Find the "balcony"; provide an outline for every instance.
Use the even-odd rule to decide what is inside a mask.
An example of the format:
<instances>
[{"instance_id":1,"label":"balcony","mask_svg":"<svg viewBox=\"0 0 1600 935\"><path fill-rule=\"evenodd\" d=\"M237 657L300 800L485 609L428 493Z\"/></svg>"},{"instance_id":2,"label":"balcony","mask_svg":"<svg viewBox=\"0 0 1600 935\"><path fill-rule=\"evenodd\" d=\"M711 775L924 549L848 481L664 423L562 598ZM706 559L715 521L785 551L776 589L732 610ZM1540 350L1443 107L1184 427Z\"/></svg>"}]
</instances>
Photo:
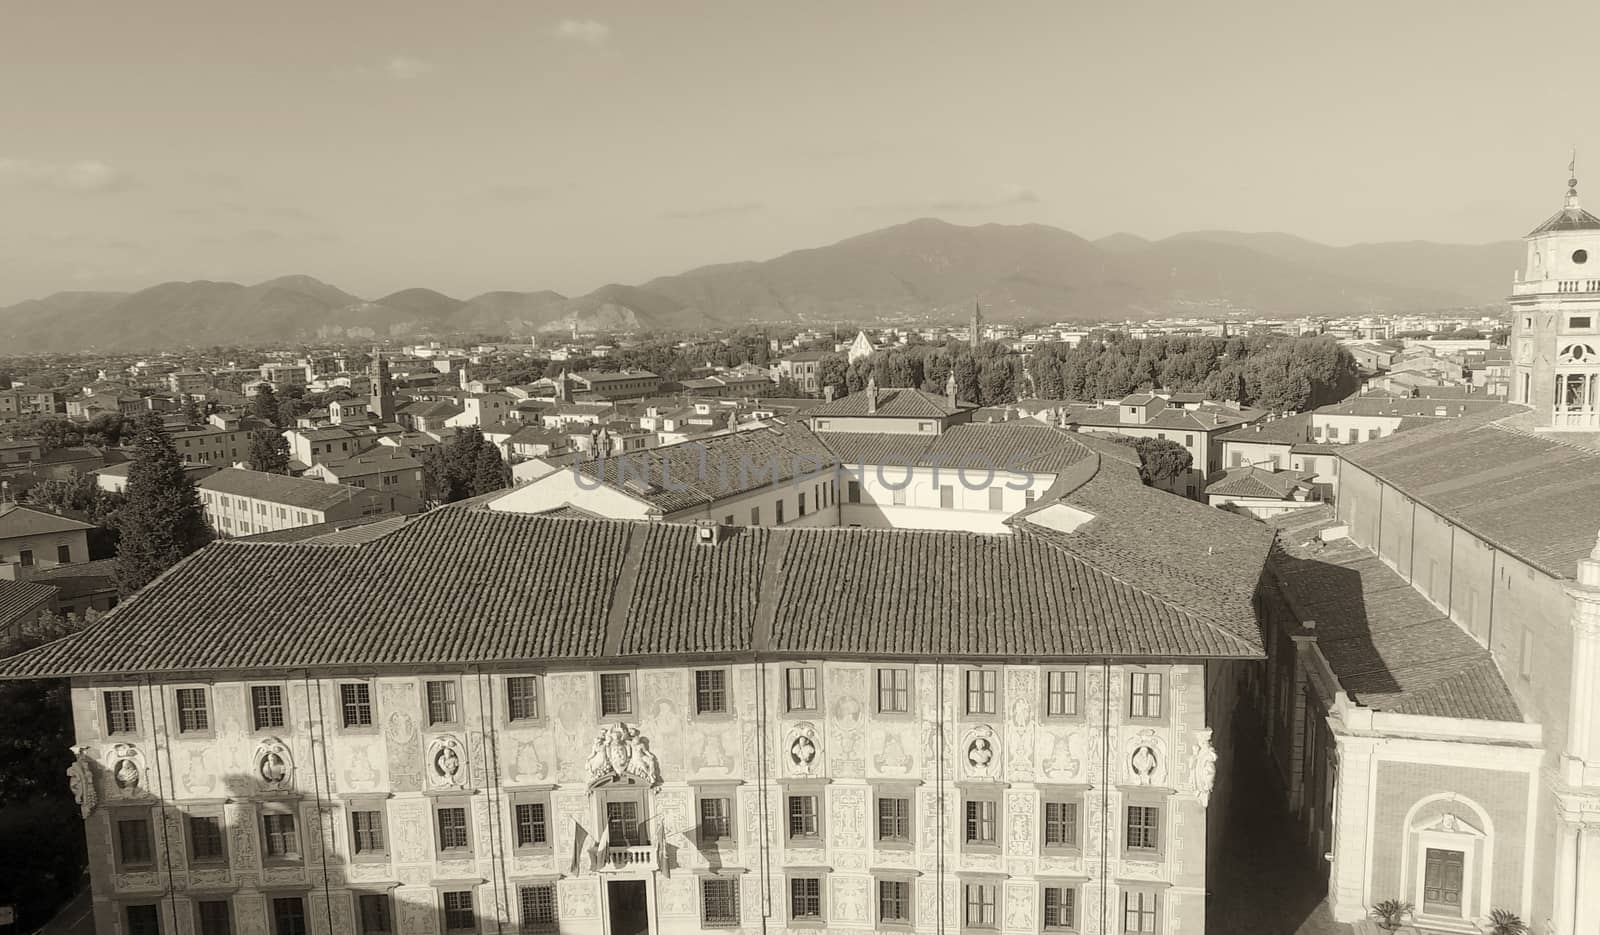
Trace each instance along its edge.
<instances>
[{"instance_id":1,"label":"balcony","mask_svg":"<svg viewBox=\"0 0 1600 935\"><path fill-rule=\"evenodd\" d=\"M1600 279L1587 279L1557 280L1546 279L1515 282L1513 288L1512 296L1530 296L1552 294L1587 294L1600 293Z\"/></svg>"},{"instance_id":2,"label":"balcony","mask_svg":"<svg viewBox=\"0 0 1600 935\"><path fill-rule=\"evenodd\" d=\"M652 871L657 869L657 852L654 845L635 845L637 846L607 847L604 863L600 869L604 871Z\"/></svg>"}]
</instances>

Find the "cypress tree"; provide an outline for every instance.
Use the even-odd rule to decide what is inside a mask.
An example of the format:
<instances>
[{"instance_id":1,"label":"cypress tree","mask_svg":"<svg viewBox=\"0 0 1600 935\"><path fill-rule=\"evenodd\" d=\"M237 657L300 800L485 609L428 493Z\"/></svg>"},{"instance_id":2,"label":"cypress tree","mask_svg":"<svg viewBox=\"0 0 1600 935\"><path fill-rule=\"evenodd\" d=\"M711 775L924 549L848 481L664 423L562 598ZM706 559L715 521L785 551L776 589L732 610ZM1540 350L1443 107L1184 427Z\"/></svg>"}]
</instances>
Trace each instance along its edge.
<instances>
[{"instance_id":1,"label":"cypress tree","mask_svg":"<svg viewBox=\"0 0 1600 935\"><path fill-rule=\"evenodd\" d=\"M287 440L279 433L273 430L261 429L252 433L249 451L249 461L254 470L271 473L287 474L290 456Z\"/></svg>"},{"instance_id":2,"label":"cypress tree","mask_svg":"<svg viewBox=\"0 0 1600 935\"><path fill-rule=\"evenodd\" d=\"M480 439L471 487L473 497L508 487L510 482L510 469L504 462L495 444Z\"/></svg>"},{"instance_id":3,"label":"cypress tree","mask_svg":"<svg viewBox=\"0 0 1600 935\"><path fill-rule=\"evenodd\" d=\"M120 595L127 597L213 538L194 484L187 474L158 414L150 413L139 421L136 439L136 456L130 465L125 503L117 515L119 535L116 574Z\"/></svg>"},{"instance_id":4,"label":"cypress tree","mask_svg":"<svg viewBox=\"0 0 1600 935\"><path fill-rule=\"evenodd\" d=\"M279 416L279 402L276 392L271 384L262 384L257 389L252 401L252 411L256 417L264 420L276 422Z\"/></svg>"}]
</instances>

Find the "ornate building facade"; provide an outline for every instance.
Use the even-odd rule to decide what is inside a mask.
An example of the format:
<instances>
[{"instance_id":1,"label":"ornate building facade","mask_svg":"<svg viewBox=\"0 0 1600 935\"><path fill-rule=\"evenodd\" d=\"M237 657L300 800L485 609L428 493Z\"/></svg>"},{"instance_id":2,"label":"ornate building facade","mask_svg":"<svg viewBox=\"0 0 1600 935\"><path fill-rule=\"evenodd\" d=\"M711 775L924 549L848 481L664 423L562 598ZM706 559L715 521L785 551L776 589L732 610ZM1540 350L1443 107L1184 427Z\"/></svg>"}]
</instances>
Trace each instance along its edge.
<instances>
[{"instance_id":1,"label":"ornate building facade","mask_svg":"<svg viewBox=\"0 0 1600 935\"><path fill-rule=\"evenodd\" d=\"M472 508L438 509L360 546L221 541L205 548L88 629L0 663L0 678L71 677L78 743L73 776L88 832L97 931L126 935L543 932L624 935L728 929L1152 935L1204 931L1208 842L1226 813L1227 761L1237 688L1263 652L1255 607L1271 536L1264 526L1141 486L1134 467L1087 448L1071 489L997 535L925 530L733 527L519 515ZM1160 546L1143 526L1161 506Z\"/></svg>"}]
</instances>

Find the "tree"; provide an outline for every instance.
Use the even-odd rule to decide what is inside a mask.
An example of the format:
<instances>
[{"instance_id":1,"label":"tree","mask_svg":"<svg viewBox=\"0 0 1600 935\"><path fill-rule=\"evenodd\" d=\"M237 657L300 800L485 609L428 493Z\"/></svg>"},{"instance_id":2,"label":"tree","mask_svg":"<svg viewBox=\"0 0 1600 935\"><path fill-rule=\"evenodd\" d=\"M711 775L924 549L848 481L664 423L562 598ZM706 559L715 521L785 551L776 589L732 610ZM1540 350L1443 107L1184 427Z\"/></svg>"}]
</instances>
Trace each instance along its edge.
<instances>
[{"instance_id":1,"label":"tree","mask_svg":"<svg viewBox=\"0 0 1600 935\"><path fill-rule=\"evenodd\" d=\"M1147 486L1169 487L1192 468L1192 455L1186 448L1169 439L1141 438L1133 444L1140 457L1140 477Z\"/></svg>"},{"instance_id":2,"label":"tree","mask_svg":"<svg viewBox=\"0 0 1600 935\"><path fill-rule=\"evenodd\" d=\"M121 596L130 595L189 554L210 541L212 534L200 504L198 493L164 429L159 414L149 413L140 420L136 440L136 455L130 466L125 502L118 514L119 538L116 575Z\"/></svg>"},{"instance_id":3,"label":"tree","mask_svg":"<svg viewBox=\"0 0 1600 935\"><path fill-rule=\"evenodd\" d=\"M77 889L86 862L83 823L63 775L72 760L69 748L74 742L70 686L65 680L25 680L0 683L0 771L0 849L30 855L0 877L0 904L16 905L19 921L30 928L51 916ZM25 651L76 631L81 621L49 613L23 626L11 640L0 647L0 656Z\"/></svg>"},{"instance_id":4,"label":"tree","mask_svg":"<svg viewBox=\"0 0 1600 935\"><path fill-rule=\"evenodd\" d=\"M509 487L511 482L511 474L509 466L505 464L496 445L485 440L478 448L471 485L472 496L477 496Z\"/></svg>"},{"instance_id":5,"label":"tree","mask_svg":"<svg viewBox=\"0 0 1600 935\"><path fill-rule=\"evenodd\" d=\"M191 396L185 400L182 410L187 425L196 427L205 423L205 416L199 403Z\"/></svg>"},{"instance_id":6,"label":"tree","mask_svg":"<svg viewBox=\"0 0 1600 935\"><path fill-rule=\"evenodd\" d=\"M259 429L252 433L249 451L249 461L254 470L267 473L288 474L290 455L288 443L281 433L270 429Z\"/></svg>"},{"instance_id":7,"label":"tree","mask_svg":"<svg viewBox=\"0 0 1600 935\"><path fill-rule=\"evenodd\" d=\"M280 407L277 395L271 384L263 383L257 389L252 401L252 411L255 417L278 424Z\"/></svg>"}]
</instances>

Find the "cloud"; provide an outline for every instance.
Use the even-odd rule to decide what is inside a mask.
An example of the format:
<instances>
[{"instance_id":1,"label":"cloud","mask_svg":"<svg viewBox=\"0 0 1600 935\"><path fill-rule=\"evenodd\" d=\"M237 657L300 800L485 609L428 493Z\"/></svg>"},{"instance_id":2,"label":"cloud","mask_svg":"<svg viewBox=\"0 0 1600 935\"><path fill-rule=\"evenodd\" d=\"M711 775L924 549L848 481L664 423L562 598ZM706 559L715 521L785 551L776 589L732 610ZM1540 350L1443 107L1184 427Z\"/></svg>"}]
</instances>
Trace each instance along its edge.
<instances>
[{"instance_id":1,"label":"cloud","mask_svg":"<svg viewBox=\"0 0 1600 935\"><path fill-rule=\"evenodd\" d=\"M35 190L85 194L111 193L125 191L136 186L136 180L126 171L97 160L84 160L67 163L54 163L0 158L0 183L18 185Z\"/></svg>"},{"instance_id":2,"label":"cloud","mask_svg":"<svg viewBox=\"0 0 1600 935\"><path fill-rule=\"evenodd\" d=\"M412 57L402 55L391 57L383 66L384 72L391 78L397 80L409 80L429 74L436 70L436 66L432 63Z\"/></svg>"},{"instance_id":3,"label":"cloud","mask_svg":"<svg viewBox=\"0 0 1600 935\"><path fill-rule=\"evenodd\" d=\"M369 79L384 79L400 82L414 80L428 75L438 70L438 66L434 63L408 55L395 55L375 65L359 65L347 69L346 73Z\"/></svg>"},{"instance_id":4,"label":"cloud","mask_svg":"<svg viewBox=\"0 0 1600 935\"><path fill-rule=\"evenodd\" d=\"M690 209L674 209L663 212L661 218L669 220L688 221L743 216L765 212L766 206L758 202L745 202L736 204Z\"/></svg>"},{"instance_id":5,"label":"cloud","mask_svg":"<svg viewBox=\"0 0 1600 935\"><path fill-rule=\"evenodd\" d=\"M542 187L512 182L486 184L475 192L476 198L491 202L527 202L539 200L548 196L548 190Z\"/></svg>"},{"instance_id":6,"label":"cloud","mask_svg":"<svg viewBox=\"0 0 1600 935\"><path fill-rule=\"evenodd\" d=\"M592 45L599 45L605 43L611 35L611 29L607 24L591 19L564 19L557 24L552 33L558 39Z\"/></svg>"},{"instance_id":7,"label":"cloud","mask_svg":"<svg viewBox=\"0 0 1600 935\"><path fill-rule=\"evenodd\" d=\"M861 205L858 210L865 212L968 213L988 211L1010 207L1040 204L1043 200L1033 190L1017 186L1008 186L991 198L941 198L924 201Z\"/></svg>"}]
</instances>

